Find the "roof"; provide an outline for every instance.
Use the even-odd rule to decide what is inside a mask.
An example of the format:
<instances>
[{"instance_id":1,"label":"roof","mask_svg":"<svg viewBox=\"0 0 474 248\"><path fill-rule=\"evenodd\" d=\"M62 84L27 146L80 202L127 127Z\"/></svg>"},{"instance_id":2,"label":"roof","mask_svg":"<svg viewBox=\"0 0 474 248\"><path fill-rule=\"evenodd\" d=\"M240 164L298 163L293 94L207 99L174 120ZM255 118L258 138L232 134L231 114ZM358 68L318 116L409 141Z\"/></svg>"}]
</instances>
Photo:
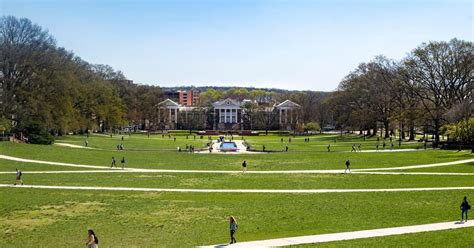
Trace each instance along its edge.
<instances>
[{"instance_id":1,"label":"roof","mask_svg":"<svg viewBox=\"0 0 474 248\"><path fill-rule=\"evenodd\" d=\"M178 103L175 102L170 99L167 99L157 104L156 106L165 107L170 107L174 108L175 107L177 108L179 106Z\"/></svg>"},{"instance_id":2,"label":"roof","mask_svg":"<svg viewBox=\"0 0 474 248\"><path fill-rule=\"evenodd\" d=\"M276 104L276 108L299 108L302 107L298 104L294 103L295 102L288 100L286 100L281 103L277 105Z\"/></svg>"},{"instance_id":3,"label":"roof","mask_svg":"<svg viewBox=\"0 0 474 248\"><path fill-rule=\"evenodd\" d=\"M240 108L241 104L241 103L235 100L228 98L223 100L215 102L212 104L214 108L224 107L239 108Z\"/></svg>"}]
</instances>

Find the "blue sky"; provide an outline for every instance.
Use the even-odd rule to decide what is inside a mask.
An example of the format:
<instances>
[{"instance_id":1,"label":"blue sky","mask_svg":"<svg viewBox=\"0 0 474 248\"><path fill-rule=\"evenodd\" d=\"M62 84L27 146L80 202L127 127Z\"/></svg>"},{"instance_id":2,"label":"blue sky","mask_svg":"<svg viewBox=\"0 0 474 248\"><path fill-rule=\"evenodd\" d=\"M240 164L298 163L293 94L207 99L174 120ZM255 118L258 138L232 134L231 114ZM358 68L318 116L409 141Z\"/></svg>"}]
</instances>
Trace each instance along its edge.
<instances>
[{"instance_id":1,"label":"blue sky","mask_svg":"<svg viewBox=\"0 0 474 248\"><path fill-rule=\"evenodd\" d=\"M56 39L59 45L71 50L88 62L106 64L124 72L127 77L138 83L165 86L195 85L272 87L286 89L331 91L335 89L343 77L360 63L369 61L375 56L381 54L394 59L401 59L420 43L432 40L448 40L455 38L473 41L473 1L381 0L342 1L264 0L245 1L215 0L136 1L86 0L36 0L0 0L0 14L28 18L49 30Z\"/></svg>"}]
</instances>

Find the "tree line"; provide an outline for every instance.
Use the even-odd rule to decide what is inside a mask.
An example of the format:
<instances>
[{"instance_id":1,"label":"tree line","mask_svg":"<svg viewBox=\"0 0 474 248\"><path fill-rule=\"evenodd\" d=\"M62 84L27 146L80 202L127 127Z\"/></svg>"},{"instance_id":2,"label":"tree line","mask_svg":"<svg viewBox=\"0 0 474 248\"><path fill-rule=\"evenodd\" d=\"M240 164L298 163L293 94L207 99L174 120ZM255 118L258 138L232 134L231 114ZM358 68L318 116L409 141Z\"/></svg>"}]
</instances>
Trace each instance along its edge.
<instances>
[{"instance_id":1,"label":"tree line","mask_svg":"<svg viewBox=\"0 0 474 248\"><path fill-rule=\"evenodd\" d=\"M129 122L140 122L153 111L152 107L160 100L161 92L160 87L131 84L120 71L115 71L111 66L90 64L66 49L57 46L54 37L38 25L25 18L16 18L12 16L0 17L0 131L10 130L14 133L22 133L27 136L31 133L40 130L53 134L58 134L74 131L83 132L89 130L105 130L125 125Z\"/></svg>"},{"instance_id":2,"label":"tree line","mask_svg":"<svg viewBox=\"0 0 474 248\"><path fill-rule=\"evenodd\" d=\"M473 106L474 49L473 42L453 39L447 42L443 41L423 43L410 52L406 57L399 61L392 60L382 56L377 56L370 62L362 63L344 78L335 92L327 100L338 127L343 129L364 130L366 134L373 135L380 128L384 137L388 137L394 134L394 129L398 129L399 139L415 140L416 131L433 134L435 144L440 141L440 135L449 135L451 139L466 143L474 143Z\"/></svg>"}]
</instances>

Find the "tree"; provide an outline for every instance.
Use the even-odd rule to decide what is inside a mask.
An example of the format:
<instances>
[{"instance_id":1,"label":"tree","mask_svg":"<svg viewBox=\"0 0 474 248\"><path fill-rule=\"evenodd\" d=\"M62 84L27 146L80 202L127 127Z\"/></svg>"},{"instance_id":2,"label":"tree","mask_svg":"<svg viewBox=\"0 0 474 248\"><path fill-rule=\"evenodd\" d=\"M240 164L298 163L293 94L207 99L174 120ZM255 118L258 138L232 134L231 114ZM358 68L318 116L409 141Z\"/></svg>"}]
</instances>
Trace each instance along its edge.
<instances>
[{"instance_id":1,"label":"tree","mask_svg":"<svg viewBox=\"0 0 474 248\"><path fill-rule=\"evenodd\" d=\"M446 120L443 116L444 113L458 103L464 101L468 101L472 102L472 89L469 91L469 84L472 84L474 75L474 47L472 42L463 41L454 39L448 42L434 42L424 43L411 52L409 56L404 62L409 74L410 79L407 83L407 87L410 87L417 96L426 112L430 117L432 121L436 144L440 141L439 129Z\"/></svg>"}]
</instances>

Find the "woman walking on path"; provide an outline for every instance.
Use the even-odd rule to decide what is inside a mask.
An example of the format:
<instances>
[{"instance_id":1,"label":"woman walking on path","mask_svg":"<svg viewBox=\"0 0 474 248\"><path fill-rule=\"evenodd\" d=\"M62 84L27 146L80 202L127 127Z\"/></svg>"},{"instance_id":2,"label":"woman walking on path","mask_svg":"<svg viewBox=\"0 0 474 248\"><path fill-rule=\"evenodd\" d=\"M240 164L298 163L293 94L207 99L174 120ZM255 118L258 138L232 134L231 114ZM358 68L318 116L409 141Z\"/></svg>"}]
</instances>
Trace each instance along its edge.
<instances>
[{"instance_id":1,"label":"woman walking on path","mask_svg":"<svg viewBox=\"0 0 474 248\"><path fill-rule=\"evenodd\" d=\"M229 219L230 227L230 235L231 241L230 239L230 244L233 244L237 242L234 236L234 235L236 231L238 226L236 220L232 215Z\"/></svg>"},{"instance_id":2,"label":"woman walking on path","mask_svg":"<svg viewBox=\"0 0 474 248\"><path fill-rule=\"evenodd\" d=\"M86 244L86 248L98 248L98 245L99 241L97 237L92 229L89 229L88 232L88 240Z\"/></svg>"},{"instance_id":3,"label":"woman walking on path","mask_svg":"<svg viewBox=\"0 0 474 248\"><path fill-rule=\"evenodd\" d=\"M242 163L243 171L243 173L245 173L247 169L247 164L245 159Z\"/></svg>"},{"instance_id":4,"label":"woman walking on path","mask_svg":"<svg viewBox=\"0 0 474 248\"><path fill-rule=\"evenodd\" d=\"M461 212L461 223L464 219L464 214L465 216L465 220L467 223L468 217L468 211L471 207L468 202L467 200L467 196L465 196L463 200L463 201L460 206Z\"/></svg>"},{"instance_id":5,"label":"woman walking on path","mask_svg":"<svg viewBox=\"0 0 474 248\"><path fill-rule=\"evenodd\" d=\"M23 180L21 179L22 175L22 174L21 170L17 169L16 170L16 181L14 185L20 184L18 185L23 185Z\"/></svg>"},{"instance_id":6,"label":"woman walking on path","mask_svg":"<svg viewBox=\"0 0 474 248\"><path fill-rule=\"evenodd\" d=\"M346 168L344 172L345 174L348 169L351 174L350 165L350 161L348 160L347 159L345 163L346 167Z\"/></svg>"},{"instance_id":7,"label":"woman walking on path","mask_svg":"<svg viewBox=\"0 0 474 248\"><path fill-rule=\"evenodd\" d=\"M125 166L125 159L123 156L121 160L121 164L122 170L123 170Z\"/></svg>"},{"instance_id":8,"label":"woman walking on path","mask_svg":"<svg viewBox=\"0 0 474 248\"><path fill-rule=\"evenodd\" d=\"M112 158L111 167L110 168L114 167L117 168L115 158L113 155Z\"/></svg>"}]
</instances>

